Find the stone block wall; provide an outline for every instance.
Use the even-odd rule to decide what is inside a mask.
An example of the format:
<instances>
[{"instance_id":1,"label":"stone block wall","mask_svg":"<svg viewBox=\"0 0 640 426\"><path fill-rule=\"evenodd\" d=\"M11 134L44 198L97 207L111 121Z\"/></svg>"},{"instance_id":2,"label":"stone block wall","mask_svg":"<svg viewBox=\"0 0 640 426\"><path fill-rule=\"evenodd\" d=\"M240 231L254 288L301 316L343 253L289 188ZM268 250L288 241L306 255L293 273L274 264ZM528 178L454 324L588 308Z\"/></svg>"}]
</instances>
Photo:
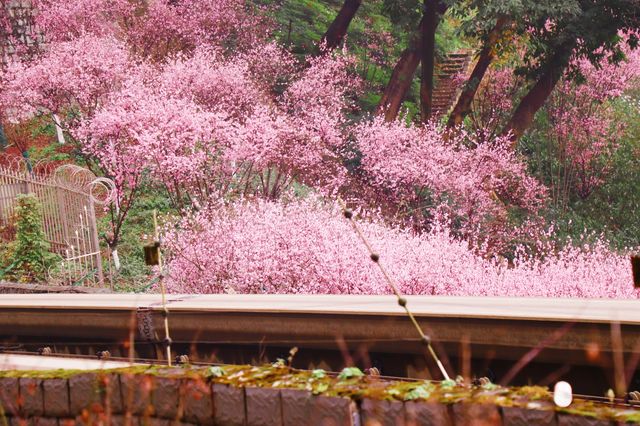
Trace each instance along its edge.
<instances>
[{"instance_id":1,"label":"stone block wall","mask_svg":"<svg viewBox=\"0 0 640 426\"><path fill-rule=\"evenodd\" d=\"M0 49L0 60L5 64L10 57L16 54L18 48L26 49L27 53L37 51L44 42L43 36L35 25L34 16L35 12L30 0L5 0L4 4L5 10L0 12L8 16L11 26L12 41L5 35L1 36Z\"/></svg>"},{"instance_id":2,"label":"stone block wall","mask_svg":"<svg viewBox=\"0 0 640 426\"><path fill-rule=\"evenodd\" d=\"M27 425L53 426L98 425L167 426L171 425L288 426L300 425L371 426L447 425L502 426L531 425L568 426L612 426L615 422L557 412L552 405L538 405L539 410L469 401L446 404L430 401L408 401L316 395L301 389L248 386L240 387L220 383L200 375L177 369L152 374L104 371L68 374L62 372L42 373L30 373L22 377L0 377L0 423L10 426Z\"/></svg>"}]
</instances>

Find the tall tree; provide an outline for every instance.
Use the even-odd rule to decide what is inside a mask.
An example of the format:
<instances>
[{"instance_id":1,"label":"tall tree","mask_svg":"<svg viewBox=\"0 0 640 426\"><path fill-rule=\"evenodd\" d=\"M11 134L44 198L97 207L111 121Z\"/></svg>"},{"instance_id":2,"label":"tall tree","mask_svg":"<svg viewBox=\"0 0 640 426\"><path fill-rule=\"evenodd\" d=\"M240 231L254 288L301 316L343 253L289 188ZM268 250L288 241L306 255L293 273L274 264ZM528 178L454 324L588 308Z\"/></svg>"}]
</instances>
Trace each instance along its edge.
<instances>
[{"instance_id":1,"label":"tall tree","mask_svg":"<svg viewBox=\"0 0 640 426\"><path fill-rule=\"evenodd\" d=\"M554 21L547 20L529 32L530 37L529 50L525 55L525 65L521 70L535 82L521 100L503 130L504 135L510 134L514 145L533 122L536 113L545 104L557 82L563 77L580 81L582 77L579 69L571 65L573 59L586 59L599 68L601 62L620 63L625 57L623 49L626 42L633 48L638 47L638 36L637 32L640 27L640 3L636 0L579 0L579 13L561 17Z\"/></svg>"},{"instance_id":2,"label":"tall tree","mask_svg":"<svg viewBox=\"0 0 640 426\"><path fill-rule=\"evenodd\" d=\"M448 120L447 127L454 127L460 125L464 119L471 111L472 103L476 93L489 67L496 55L496 44L502 32L509 22L509 18L503 15L497 19L496 24L490 32L478 56L478 60L453 109Z\"/></svg>"},{"instance_id":3,"label":"tall tree","mask_svg":"<svg viewBox=\"0 0 640 426\"><path fill-rule=\"evenodd\" d=\"M440 0L424 0L424 3L410 0L396 2L388 2L387 11L393 20L404 26L410 25L415 19L420 18L418 29L413 31L409 39L408 46L402 53L394 69L378 106L377 112L384 115L386 121L392 121L396 119L406 94L411 86L414 76L419 64L426 61L427 66L423 65L422 81L427 83L425 87L421 87L421 97L427 98L429 114L433 89L433 77L436 52L435 35L440 18L447 10L447 5ZM427 46L424 42L426 33Z\"/></svg>"},{"instance_id":4,"label":"tall tree","mask_svg":"<svg viewBox=\"0 0 640 426\"><path fill-rule=\"evenodd\" d=\"M523 66L520 72L528 72L540 66L542 56L550 50L547 45L553 40L548 40L544 43L535 42L535 35L542 29L556 21L563 21L574 17L580 13L579 0L553 0L541 2L531 0L517 1L493 0L471 0L452 3L451 14L459 18L461 22L460 32L465 36L481 41L482 47L478 54L478 60L471 74L467 80L447 122L447 126L451 128L460 124L471 111L474 98L489 68L494 60L512 53L518 39L525 40L524 50L531 50L528 54L532 59L527 66ZM526 42L533 34L535 43ZM509 31L509 37L504 37L505 31Z\"/></svg>"},{"instance_id":5,"label":"tall tree","mask_svg":"<svg viewBox=\"0 0 640 426\"><path fill-rule=\"evenodd\" d=\"M322 38L322 42L325 46L326 49L332 50L339 46L342 42L346 34L350 24L362 3L362 0L345 0L338 14L325 33Z\"/></svg>"},{"instance_id":6,"label":"tall tree","mask_svg":"<svg viewBox=\"0 0 640 426\"><path fill-rule=\"evenodd\" d=\"M421 115L421 121L426 122L430 119L432 110L432 102L434 83L433 79L434 75L435 59L435 53L436 49L435 42L435 35L439 20L437 8L437 0L424 0L424 15L422 27L422 42L421 57L422 69L420 93Z\"/></svg>"},{"instance_id":7,"label":"tall tree","mask_svg":"<svg viewBox=\"0 0 640 426\"><path fill-rule=\"evenodd\" d=\"M553 56L550 57L545 66L544 70L537 81L531 86L529 90L520 102L502 131L503 135L510 135L513 141L517 141L532 124L536 113L545 103L551 94L557 83L562 77L570 61L574 48L577 43L577 39L567 40L567 41L560 46Z\"/></svg>"},{"instance_id":8,"label":"tall tree","mask_svg":"<svg viewBox=\"0 0 640 426\"><path fill-rule=\"evenodd\" d=\"M411 85L414 77L415 72L420 62L422 47L422 30L423 22L421 21L418 31L415 32L410 39L408 47L404 50L394 68L391 76L379 103L377 110L378 114L384 115L385 121L394 121L397 117L405 96Z\"/></svg>"}]
</instances>

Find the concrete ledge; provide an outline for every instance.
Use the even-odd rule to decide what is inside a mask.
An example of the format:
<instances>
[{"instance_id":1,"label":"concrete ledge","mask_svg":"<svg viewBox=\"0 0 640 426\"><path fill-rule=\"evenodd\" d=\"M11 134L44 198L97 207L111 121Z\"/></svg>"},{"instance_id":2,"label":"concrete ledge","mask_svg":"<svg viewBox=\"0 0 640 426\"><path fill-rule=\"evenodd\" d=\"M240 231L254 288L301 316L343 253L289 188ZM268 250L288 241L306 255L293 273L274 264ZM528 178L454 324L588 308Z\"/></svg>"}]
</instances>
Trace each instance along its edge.
<instances>
[{"instance_id":1,"label":"concrete ledge","mask_svg":"<svg viewBox=\"0 0 640 426\"><path fill-rule=\"evenodd\" d=\"M104 288L87 287L73 286L56 286L40 284L17 283L4 281L0 281L0 294L30 294L53 293L78 294L109 293L111 293L110 289Z\"/></svg>"}]
</instances>

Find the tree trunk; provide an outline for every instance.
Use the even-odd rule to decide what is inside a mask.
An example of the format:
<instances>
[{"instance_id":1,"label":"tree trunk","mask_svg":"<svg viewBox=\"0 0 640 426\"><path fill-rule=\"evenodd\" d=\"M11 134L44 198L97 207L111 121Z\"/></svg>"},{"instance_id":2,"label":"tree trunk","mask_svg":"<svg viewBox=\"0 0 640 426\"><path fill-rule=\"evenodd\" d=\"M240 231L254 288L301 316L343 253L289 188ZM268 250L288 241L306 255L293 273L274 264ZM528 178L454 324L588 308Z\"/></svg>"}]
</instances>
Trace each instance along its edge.
<instances>
[{"instance_id":1,"label":"tree trunk","mask_svg":"<svg viewBox=\"0 0 640 426\"><path fill-rule=\"evenodd\" d=\"M548 61L546 65L547 67L537 82L532 86L527 94L523 97L508 123L503 127L502 136L509 136L514 146L527 129L530 127L538 110L543 106L553 90L556 84L562 76L569 62L572 50L575 45L575 41L570 43L565 43Z\"/></svg>"},{"instance_id":2,"label":"tree trunk","mask_svg":"<svg viewBox=\"0 0 640 426\"><path fill-rule=\"evenodd\" d=\"M361 4L363 0L345 0L343 5L338 14L323 36L321 40L327 50L333 50L342 42L346 34L350 24Z\"/></svg>"},{"instance_id":3,"label":"tree trunk","mask_svg":"<svg viewBox=\"0 0 640 426\"><path fill-rule=\"evenodd\" d=\"M405 96L412 83L414 75L420 61L420 53L422 46L421 29L423 24L421 21L419 31L413 34L409 42L409 46L403 51L400 58L394 68L391 76L383 94L377 109L377 114L384 114L385 121L389 122L395 120L397 117Z\"/></svg>"},{"instance_id":4,"label":"tree trunk","mask_svg":"<svg viewBox=\"0 0 640 426\"><path fill-rule=\"evenodd\" d=\"M2 123L0 123L0 150L3 150L7 148L9 143L4 131L4 129Z\"/></svg>"},{"instance_id":5,"label":"tree trunk","mask_svg":"<svg viewBox=\"0 0 640 426\"><path fill-rule=\"evenodd\" d=\"M422 30L422 47L421 54L422 70L420 94L421 104L421 118L422 122L426 122L431 118L434 81L433 82L435 61L435 35L438 23L437 0L424 0L424 10Z\"/></svg>"},{"instance_id":6,"label":"tree trunk","mask_svg":"<svg viewBox=\"0 0 640 426\"><path fill-rule=\"evenodd\" d=\"M508 22L507 17L499 17L495 26L489 34L485 44L479 55L478 60L457 101L447 123L447 127L450 128L460 125L466 116L470 113L473 100L482 80L495 56L495 45L504 27Z\"/></svg>"}]
</instances>

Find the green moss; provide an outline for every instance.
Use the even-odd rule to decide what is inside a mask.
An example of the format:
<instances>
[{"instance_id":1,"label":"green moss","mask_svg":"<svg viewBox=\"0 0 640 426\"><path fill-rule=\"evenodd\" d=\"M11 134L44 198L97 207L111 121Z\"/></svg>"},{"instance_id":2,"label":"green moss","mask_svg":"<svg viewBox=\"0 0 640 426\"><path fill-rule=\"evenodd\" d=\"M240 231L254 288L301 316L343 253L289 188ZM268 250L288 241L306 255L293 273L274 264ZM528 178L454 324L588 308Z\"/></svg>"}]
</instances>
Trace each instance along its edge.
<instances>
[{"instance_id":1,"label":"green moss","mask_svg":"<svg viewBox=\"0 0 640 426\"><path fill-rule=\"evenodd\" d=\"M530 386L515 388L506 388L495 385L473 386L462 383L419 380L411 381L391 381L378 377L358 374L353 370L347 370L340 375L328 373L323 370L308 371L292 369L283 362L272 365L255 366L245 365L228 365L209 367L186 366L174 367L144 365L108 370L85 371L77 370L26 371L0 372L0 377L61 378L68 378L81 373L112 374L134 374L197 379L239 387L267 387L305 390L317 395L344 397L358 401L367 398L382 400L392 400L407 401L416 400L447 404L465 403L490 404L506 407L521 407L527 409L555 409L560 413L591 418L615 420L630 423L640 423L640 413L633 410L623 410L609 405L586 400L576 399L569 408L556 408L553 403L551 394L547 388Z\"/></svg>"},{"instance_id":2,"label":"green moss","mask_svg":"<svg viewBox=\"0 0 640 426\"><path fill-rule=\"evenodd\" d=\"M516 395L518 395L526 397L530 400L534 401L542 399L551 399L551 394L548 388L544 387L536 386L525 386L518 388L514 391Z\"/></svg>"},{"instance_id":3,"label":"green moss","mask_svg":"<svg viewBox=\"0 0 640 426\"><path fill-rule=\"evenodd\" d=\"M635 412L630 414L624 413L619 416L619 420L623 421L627 423L636 423L640 424L640 412Z\"/></svg>"},{"instance_id":4,"label":"green moss","mask_svg":"<svg viewBox=\"0 0 640 426\"><path fill-rule=\"evenodd\" d=\"M57 370L49 370L45 371L37 370L22 370L0 371L0 378L38 378L42 379L63 378L68 378L85 372L87 372L83 370L63 369L59 369Z\"/></svg>"},{"instance_id":5,"label":"green moss","mask_svg":"<svg viewBox=\"0 0 640 426\"><path fill-rule=\"evenodd\" d=\"M168 367L152 365L136 365L129 367L110 369L90 370L70 369L42 370L22 370L0 371L0 377L21 378L34 378L45 379L60 378L67 379L76 375L89 373L106 374L148 374L159 375L166 371ZM188 370L184 369L181 374L188 374Z\"/></svg>"}]
</instances>

